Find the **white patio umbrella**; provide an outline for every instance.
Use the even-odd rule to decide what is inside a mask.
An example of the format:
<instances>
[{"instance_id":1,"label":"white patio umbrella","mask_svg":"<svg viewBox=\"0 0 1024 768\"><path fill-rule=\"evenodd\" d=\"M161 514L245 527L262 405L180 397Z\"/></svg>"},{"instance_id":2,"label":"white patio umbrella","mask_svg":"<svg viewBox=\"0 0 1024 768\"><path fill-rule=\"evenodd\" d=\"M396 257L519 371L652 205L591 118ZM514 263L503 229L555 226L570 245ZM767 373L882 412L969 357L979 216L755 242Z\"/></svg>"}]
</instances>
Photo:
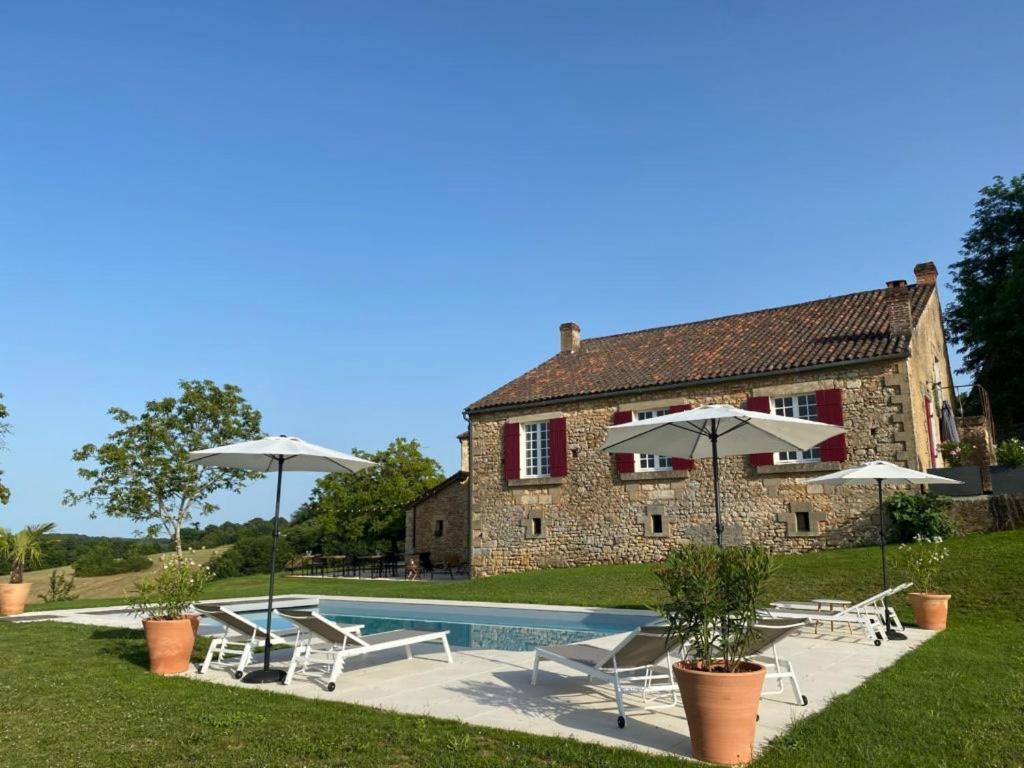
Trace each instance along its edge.
<instances>
[{"instance_id":1,"label":"white patio umbrella","mask_svg":"<svg viewBox=\"0 0 1024 768\"><path fill-rule=\"evenodd\" d=\"M813 421L744 410L728 405L707 405L650 419L612 426L602 450L611 453L644 453L683 458L712 458L716 523L715 527L718 546L723 546L723 526L721 520L719 457L788 451L804 451L846 431L842 427Z\"/></svg>"},{"instance_id":2,"label":"white patio umbrella","mask_svg":"<svg viewBox=\"0 0 1024 768\"><path fill-rule=\"evenodd\" d=\"M886 461L876 460L858 466L805 480L807 484L828 486L849 485L877 485L878 495L879 529L882 564L882 580L883 590L889 589L886 550L886 534L882 483L909 485L952 484L962 484L961 481L906 468ZM884 600L887 637L891 639L905 639L904 635L893 630L886 600Z\"/></svg>"},{"instance_id":3,"label":"white patio umbrella","mask_svg":"<svg viewBox=\"0 0 1024 768\"><path fill-rule=\"evenodd\" d=\"M282 477L284 471L301 471L353 473L375 466L373 462L331 449L306 442L296 437L282 435L190 452L188 462L199 465L248 470L266 473L276 470L277 478L268 603L267 608L263 669L250 672L243 681L252 683L277 682L283 679L284 671L270 669L270 638L279 530Z\"/></svg>"}]
</instances>

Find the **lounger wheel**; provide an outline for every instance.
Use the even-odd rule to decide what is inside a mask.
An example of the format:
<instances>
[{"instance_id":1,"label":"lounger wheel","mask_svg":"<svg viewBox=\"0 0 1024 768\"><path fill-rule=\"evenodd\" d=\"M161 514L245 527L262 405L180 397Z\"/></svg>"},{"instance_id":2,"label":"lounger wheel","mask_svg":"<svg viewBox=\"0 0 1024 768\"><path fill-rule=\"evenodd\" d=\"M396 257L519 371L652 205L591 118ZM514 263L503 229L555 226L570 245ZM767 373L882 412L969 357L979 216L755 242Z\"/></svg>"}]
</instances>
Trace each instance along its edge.
<instances>
[{"instance_id":1,"label":"lounger wheel","mask_svg":"<svg viewBox=\"0 0 1024 768\"><path fill-rule=\"evenodd\" d=\"M802 695L802 706L807 706L809 702L809 700L807 696L806 695Z\"/></svg>"},{"instance_id":2,"label":"lounger wheel","mask_svg":"<svg viewBox=\"0 0 1024 768\"><path fill-rule=\"evenodd\" d=\"M626 722L625 717L620 715L617 719L617 723L619 728L625 728L626 724Z\"/></svg>"},{"instance_id":3,"label":"lounger wheel","mask_svg":"<svg viewBox=\"0 0 1024 768\"><path fill-rule=\"evenodd\" d=\"M882 642L881 639L877 639L877 637L873 642L876 647L881 646Z\"/></svg>"},{"instance_id":4,"label":"lounger wheel","mask_svg":"<svg viewBox=\"0 0 1024 768\"><path fill-rule=\"evenodd\" d=\"M336 688L336 683L334 682L329 682L327 686L327 691L329 692L333 692Z\"/></svg>"},{"instance_id":5,"label":"lounger wheel","mask_svg":"<svg viewBox=\"0 0 1024 768\"><path fill-rule=\"evenodd\" d=\"M244 673L240 670L236 670L234 673L234 677L236 680L242 678Z\"/></svg>"}]
</instances>

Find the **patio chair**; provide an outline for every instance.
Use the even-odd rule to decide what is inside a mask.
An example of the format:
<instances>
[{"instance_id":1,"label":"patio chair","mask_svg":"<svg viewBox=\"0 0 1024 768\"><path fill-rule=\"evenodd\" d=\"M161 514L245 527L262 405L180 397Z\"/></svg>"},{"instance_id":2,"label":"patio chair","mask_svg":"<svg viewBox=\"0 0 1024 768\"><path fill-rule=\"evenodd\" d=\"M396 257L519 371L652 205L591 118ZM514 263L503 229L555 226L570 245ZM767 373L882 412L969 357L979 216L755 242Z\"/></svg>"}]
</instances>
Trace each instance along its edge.
<instances>
[{"instance_id":1,"label":"patio chair","mask_svg":"<svg viewBox=\"0 0 1024 768\"><path fill-rule=\"evenodd\" d=\"M424 643L441 643L449 665L453 660L447 638L449 630L439 631L395 630L362 636L356 627L341 626L314 611L291 609L277 609L278 613L296 625L300 631L295 643L291 661L283 684L290 684L301 662L302 673L306 673L311 664L325 668L327 675L327 691L335 691L337 678L343 673L346 660L390 649L403 648L407 659L413 658L412 646Z\"/></svg>"},{"instance_id":2,"label":"patio chair","mask_svg":"<svg viewBox=\"0 0 1024 768\"><path fill-rule=\"evenodd\" d=\"M455 575L466 575L467 563L460 553L454 553L448 555L445 560L445 570L453 581Z\"/></svg>"},{"instance_id":3,"label":"patio chair","mask_svg":"<svg viewBox=\"0 0 1024 768\"><path fill-rule=\"evenodd\" d=\"M667 625L654 625L639 628L631 632L614 648L608 649L585 643L536 647L531 684L536 685L541 661L551 661L587 675L591 681L598 681L613 686L618 713L617 723L620 729L626 726L624 694L636 694L640 696L645 709L665 709L680 703L678 688L671 675L672 652L678 648L672 639Z\"/></svg>"},{"instance_id":4,"label":"patio chair","mask_svg":"<svg viewBox=\"0 0 1024 768\"><path fill-rule=\"evenodd\" d=\"M747 658L763 664L768 668L765 680L777 680L777 688L762 691L762 696L774 696L783 693L785 689L785 681L789 680L793 690L796 705L804 706L808 705L808 697L802 693L792 661L780 658L777 649L777 642L806 626L806 620L780 619L761 619L755 624L758 634L748 645L743 654Z\"/></svg>"},{"instance_id":5,"label":"patio chair","mask_svg":"<svg viewBox=\"0 0 1024 768\"><path fill-rule=\"evenodd\" d=\"M263 647L266 636L266 630L244 617L218 604L197 604L193 607L198 613L215 621L223 627L223 632L214 637L204 660L199 670L199 674L206 674L212 664L234 669L234 678L239 679L243 676L245 667L250 663L255 652ZM291 645L297 632L292 630L283 632L271 632L270 638L272 645ZM224 659L230 656L238 656L237 663Z\"/></svg>"},{"instance_id":6,"label":"patio chair","mask_svg":"<svg viewBox=\"0 0 1024 768\"><path fill-rule=\"evenodd\" d=\"M827 622L832 626L837 623L846 624L852 633L855 626L862 631L866 639L879 646L886 640L884 602L890 597L908 588L912 584L908 582L895 587L884 590L852 605L846 605L844 601L823 599L811 602L775 602L762 613L768 618L802 619L813 622L816 634L823 624ZM889 614L893 620L893 624L898 630L903 628L893 608L889 606Z\"/></svg>"}]
</instances>

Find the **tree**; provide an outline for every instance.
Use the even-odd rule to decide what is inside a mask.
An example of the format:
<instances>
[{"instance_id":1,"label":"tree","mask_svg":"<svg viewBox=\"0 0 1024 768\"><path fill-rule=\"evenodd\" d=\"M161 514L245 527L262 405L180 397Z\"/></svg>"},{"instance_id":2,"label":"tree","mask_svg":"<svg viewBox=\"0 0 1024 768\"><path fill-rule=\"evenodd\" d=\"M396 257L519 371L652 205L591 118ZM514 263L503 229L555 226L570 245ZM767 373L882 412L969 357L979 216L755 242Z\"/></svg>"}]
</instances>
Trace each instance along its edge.
<instances>
[{"instance_id":1,"label":"tree","mask_svg":"<svg viewBox=\"0 0 1024 768\"><path fill-rule=\"evenodd\" d=\"M410 503L443 479L444 475L438 462L422 453L419 441L398 437L384 450L374 453L354 449L353 454L376 462L376 466L355 474L329 474L318 479L309 500L293 516L293 523L316 521L322 528L324 550L333 552L364 550L381 546L401 539L404 529L404 510Z\"/></svg>"},{"instance_id":2,"label":"tree","mask_svg":"<svg viewBox=\"0 0 1024 768\"><path fill-rule=\"evenodd\" d=\"M9 412L2 400L4 395L0 392L0 450L6 450L6 443L5 436L10 433ZM3 470L0 468L0 505L6 505L10 499L10 490L2 481Z\"/></svg>"},{"instance_id":3,"label":"tree","mask_svg":"<svg viewBox=\"0 0 1024 768\"><path fill-rule=\"evenodd\" d=\"M973 215L973 225L962 238L961 259L952 265L953 277L952 281L953 299L946 311L948 334L963 355L963 372L969 372L988 390L996 420L1003 423L1024 422L1024 260L1024 174L1006 181L998 176L991 185L982 188Z\"/></svg>"},{"instance_id":4,"label":"tree","mask_svg":"<svg viewBox=\"0 0 1024 768\"><path fill-rule=\"evenodd\" d=\"M10 584L19 584L23 582L23 576L25 568L38 563L42 557L42 549L43 535L53 530L55 526L52 522L33 526L28 526L15 533L0 528L0 557L8 561L11 567Z\"/></svg>"},{"instance_id":5,"label":"tree","mask_svg":"<svg viewBox=\"0 0 1024 768\"><path fill-rule=\"evenodd\" d=\"M261 414L243 399L240 388L230 384L220 387L210 380L196 381L182 380L179 396L150 401L141 415L134 415L121 408L112 408L108 411L121 428L111 433L103 445L86 444L73 453L73 461L89 464L78 469L78 475L90 484L84 491L65 491L65 506L85 502L93 505L92 518L100 511L108 515L150 524L148 531L151 536L161 528L171 537L178 555L182 553L181 530L196 510L204 516L219 508L208 499L216 491L240 492L248 480L260 477L259 473L223 468L198 466L187 463L188 451L261 437Z\"/></svg>"}]
</instances>

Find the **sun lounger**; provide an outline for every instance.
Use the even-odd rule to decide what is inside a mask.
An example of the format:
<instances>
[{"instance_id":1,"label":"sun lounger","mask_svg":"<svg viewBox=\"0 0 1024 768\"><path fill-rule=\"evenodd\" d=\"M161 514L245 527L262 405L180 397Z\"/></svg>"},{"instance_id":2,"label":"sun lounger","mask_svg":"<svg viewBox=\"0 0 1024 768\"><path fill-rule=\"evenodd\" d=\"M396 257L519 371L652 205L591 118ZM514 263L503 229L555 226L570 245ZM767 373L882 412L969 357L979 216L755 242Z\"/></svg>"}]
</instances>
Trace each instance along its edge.
<instances>
[{"instance_id":1,"label":"sun lounger","mask_svg":"<svg viewBox=\"0 0 1024 768\"><path fill-rule=\"evenodd\" d=\"M772 696L782 694L785 689L785 681L789 680L793 690L796 705L807 706L808 698L802 694L792 661L779 657L777 645L782 639L796 632L808 623L803 619L761 619L755 626L759 633L744 650L744 656L767 667L766 680L777 680L777 688L762 691L762 696Z\"/></svg>"},{"instance_id":2,"label":"sun lounger","mask_svg":"<svg viewBox=\"0 0 1024 768\"><path fill-rule=\"evenodd\" d=\"M212 665L234 668L235 679L243 677L245 667L250 663L255 652L264 646L266 635L265 629L246 618L218 604L197 604L193 607L198 613L215 621L223 627L223 632L214 637L200 670L200 674L206 674ZM283 632L271 632L270 638L272 645L292 645L297 634L295 629ZM237 662L226 661L224 657L238 657Z\"/></svg>"},{"instance_id":3,"label":"sun lounger","mask_svg":"<svg viewBox=\"0 0 1024 768\"><path fill-rule=\"evenodd\" d=\"M618 726L623 729L626 724L623 694L639 694L646 709L668 708L679 703L678 689L671 675L672 652L678 648L673 642L667 625L656 625L635 629L617 645L610 649L584 643L545 646L536 648L531 684L536 685L541 661L551 661L585 674L590 678L613 686L618 712Z\"/></svg>"},{"instance_id":4,"label":"sun lounger","mask_svg":"<svg viewBox=\"0 0 1024 768\"><path fill-rule=\"evenodd\" d=\"M307 671L310 664L325 667L327 671L327 691L335 691L337 679L343 671L347 659L396 648L403 648L407 658L412 658L412 646L424 643L441 643L449 664L453 661L447 637L448 631L395 630L363 636L352 627L342 626L313 611L290 609L277 609L278 613L297 626L299 632L284 684L290 684L301 662L303 672Z\"/></svg>"},{"instance_id":5,"label":"sun lounger","mask_svg":"<svg viewBox=\"0 0 1024 768\"><path fill-rule=\"evenodd\" d=\"M880 592L856 604L846 605L843 601L823 599L810 602L775 602L763 614L768 618L804 619L814 623L816 633L826 621L831 626L837 623L847 625L852 632L854 626L858 627L868 640L879 646L886 640L885 621L886 599L910 587L912 583L908 582ZM897 630L903 628L892 606L887 608Z\"/></svg>"}]
</instances>

